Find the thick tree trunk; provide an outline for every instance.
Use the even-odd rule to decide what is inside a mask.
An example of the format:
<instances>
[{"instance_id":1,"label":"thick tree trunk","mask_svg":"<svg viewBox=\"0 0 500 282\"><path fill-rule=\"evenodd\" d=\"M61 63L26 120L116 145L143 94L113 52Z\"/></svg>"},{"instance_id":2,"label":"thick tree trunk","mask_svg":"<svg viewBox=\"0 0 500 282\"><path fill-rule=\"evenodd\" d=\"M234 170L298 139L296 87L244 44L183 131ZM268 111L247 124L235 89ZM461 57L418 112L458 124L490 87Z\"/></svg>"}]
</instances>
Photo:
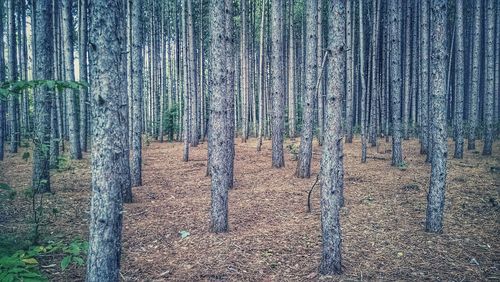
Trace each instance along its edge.
<instances>
[{"instance_id":1,"label":"thick tree trunk","mask_svg":"<svg viewBox=\"0 0 500 282\"><path fill-rule=\"evenodd\" d=\"M196 147L199 142L199 133L197 120L198 104L197 82L197 78L195 64L194 39L193 19L192 12L193 14L192 3L191 5L192 0L187 0L188 32L188 60L189 66L188 68L190 73L189 78L189 87L191 107L190 116L191 134L191 141L190 139L191 146Z\"/></svg>"},{"instance_id":2,"label":"thick tree trunk","mask_svg":"<svg viewBox=\"0 0 500 282\"><path fill-rule=\"evenodd\" d=\"M311 0L306 2L305 1L306 19L306 62L306 89L303 106L303 120L301 132L301 139L299 151L299 156L297 165L296 176L300 178L310 178L310 172L312 153L313 126L314 100L316 93L317 67L317 59L316 55L317 49L317 0Z\"/></svg>"},{"instance_id":3,"label":"thick tree trunk","mask_svg":"<svg viewBox=\"0 0 500 282\"><path fill-rule=\"evenodd\" d=\"M455 78L455 100L454 111L455 139L455 143L454 158L461 159L463 158L463 151L464 139L463 135L464 111L463 113L464 105L464 64L464 22L463 24L464 9L463 0L456 0L456 17L455 21L456 29L456 37L457 43L456 47Z\"/></svg>"},{"instance_id":4,"label":"thick tree trunk","mask_svg":"<svg viewBox=\"0 0 500 282\"><path fill-rule=\"evenodd\" d=\"M296 58L295 50L294 29L294 25L293 4L294 0L291 0L289 10L289 28L288 51L289 49L288 58L288 125L289 129L288 133L290 138L296 138L296 115L295 108L296 110L295 77L295 56ZM307 5L307 2L304 3Z\"/></svg>"},{"instance_id":5,"label":"thick tree trunk","mask_svg":"<svg viewBox=\"0 0 500 282\"><path fill-rule=\"evenodd\" d=\"M321 191L321 216L322 238L322 255L319 270L321 274L340 274L342 270L342 260L341 251L342 245L340 219L340 208L343 204L343 158L342 106L342 102L345 92L344 86L346 61L345 34L345 1L329 1L328 10L329 50L331 54L328 64L328 87L326 103L325 133L320 175Z\"/></svg>"},{"instance_id":6,"label":"thick tree trunk","mask_svg":"<svg viewBox=\"0 0 500 282\"><path fill-rule=\"evenodd\" d=\"M412 12L411 5L411 1L406 1L405 23L405 32L404 61L404 84L402 105L403 107L403 139L408 140L409 138L410 116L411 98L410 90L411 92L411 82L412 84L410 73L411 75L411 36L410 31Z\"/></svg>"},{"instance_id":7,"label":"thick tree trunk","mask_svg":"<svg viewBox=\"0 0 500 282\"><path fill-rule=\"evenodd\" d=\"M272 122L272 166L276 168L284 167L285 163L284 160L283 143L284 139L283 135L284 127L284 96L283 53L283 27L282 23L283 15L283 9L282 0L272 0L271 13L272 18L271 25L272 50L271 55L271 73Z\"/></svg>"},{"instance_id":8,"label":"thick tree trunk","mask_svg":"<svg viewBox=\"0 0 500 282\"><path fill-rule=\"evenodd\" d=\"M63 28L64 48L65 68L65 79L68 81L75 81L74 65L73 30L72 4L73 0L62 0ZM70 142L70 156L74 159L81 159L82 157L80 138L80 134L78 118L76 98L76 90L70 89L65 89L66 97L67 112L68 122L68 126Z\"/></svg>"},{"instance_id":9,"label":"thick tree trunk","mask_svg":"<svg viewBox=\"0 0 500 282\"><path fill-rule=\"evenodd\" d=\"M50 192L50 155L50 124L51 103L54 90L47 87L42 87L35 90L34 100L35 104L34 118L34 136L33 167L32 184L33 190L39 193ZM34 20L36 29L33 31L36 33L35 42L36 47L34 55L36 57L34 69L33 78L37 80L50 80L54 79L53 49L53 40L52 23L53 19L52 0L36 0L35 16Z\"/></svg>"},{"instance_id":10,"label":"thick tree trunk","mask_svg":"<svg viewBox=\"0 0 500 282\"><path fill-rule=\"evenodd\" d=\"M481 5L482 1L474 1L474 23L473 28L474 36L473 34L472 61L472 66L471 73L472 77L470 98L469 105L469 121L468 144L468 150L476 150L475 143L477 135L477 131L479 111L479 102L480 80L480 76L481 68L480 70L481 50L481 32L482 22L481 13L482 9Z\"/></svg>"},{"instance_id":11,"label":"thick tree trunk","mask_svg":"<svg viewBox=\"0 0 500 282\"><path fill-rule=\"evenodd\" d=\"M494 64L495 60L494 55L495 51L494 46L495 10L493 0L487 0L486 13L486 29L485 33L486 39L486 55L485 62L486 66L485 71L486 78L485 83L484 108L485 126L484 145L482 155L492 155L493 135L494 96L495 91L494 86L495 68Z\"/></svg>"},{"instance_id":12,"label":"thick tree trunk","mask_svg":"<svg viewBox=\"0 0 500 282\"><path fill-rule=\"evenodd\" d=\"M142 142L143 120L142 107L143 109L143 23L143 0L132 0L132 16L131 20L132 30L132 47L131 45L132 59L131 65L132 71L132 126L132 150L130 166L131 174L131 185L135 187L138 186L142 186Z\"/></svg>"},{"instance_id":13,"label":"thick tree trunk","mask_svg":"<svg viewBox=\"0 0 500 282\"><path fill-rule=\"evenodd\" d=\"M210 46L212 57L212 72L211 129L210 142L214 145L210 157L211 171L212 175L211 184L211 231L217 233L228 231L228 190L230 187L230 168L229 163L232 158L232 153L230 135L230 120L228 114L228 108L234 106L227 102L231 101L228 97L231 93L227 93L226 85L227 72L226 49L225 19L226 13L224 13L224 1L211 0L210 5L210 33L212 36L212 41Z\"/></svg>"},{"instance_id":14,"label":"thick tree trunk","mask_svg":"<svg viewBox=\"0 0 500 282\"><path fill-rule=\"evenodd\" d=\"M126 44L125 27L126 11L122 0L93 0L90 6L90 28L89 32L91 45L90 51L91 75L92 122L93 126L92 135L92 192L89 249L88 253L86 281L117 281L121 278L119 274L121 250L122 218L122 189L130 185L128 142L124 137L128 132L127 107L121 106L127 102L126 63Z\"/></svg>"},{"instance_id":15,"label":"thick tree trunk","mask_svg":"<svg viewBox=\"0 0 500 282\"><path fill-rule=\"evenodd\" d=\"M401 9L401 2L397 0L391 0L390 5L391 44L391 85L392 115L392 166L400 166L403 162L401 140L401 128L400 101L402 87L401 78L401 17L400 13Z\"/></svg>"},{"instance_id":16,"label":"thick tree trunk","mask_svg":"<svg viewBox=\"0 0 500 282\"><path fill-rule=\"evenodd\" d=\"M447 152L446 108L446 89L447 37L446 29L447 13L447 0L432 0L431 8L432 12L432 34L431 69L432 111L432 133L433 139L431 169L431 177L429 191L427 197L428 204L427 206L426 231L436 233L441 233L443 226L443 218L445 199Z\"/></svg>"},{"instance_id":17,"label":"thick tree trunk","mask_svg":"<svg viewBox=\"0 0 500 282\"><path fill-rule=\"evenodd\" d=\"M226 118L225 123L228 127L225 129L227 135L227 139L225 145L229 147L224 149L229 151L225 159L227 174L229 189L233 188L234 180L234 164L235 150L234 145L235 131L235 122L234 103L235 97L234 93L235 85L235 78L234 49L235 43L234 45L233 24L233 11L232 0L225 0L225 39L226 53L225 57L226 63L226 92L224 93L225 97Z\"/></svg>"}]
</instances>

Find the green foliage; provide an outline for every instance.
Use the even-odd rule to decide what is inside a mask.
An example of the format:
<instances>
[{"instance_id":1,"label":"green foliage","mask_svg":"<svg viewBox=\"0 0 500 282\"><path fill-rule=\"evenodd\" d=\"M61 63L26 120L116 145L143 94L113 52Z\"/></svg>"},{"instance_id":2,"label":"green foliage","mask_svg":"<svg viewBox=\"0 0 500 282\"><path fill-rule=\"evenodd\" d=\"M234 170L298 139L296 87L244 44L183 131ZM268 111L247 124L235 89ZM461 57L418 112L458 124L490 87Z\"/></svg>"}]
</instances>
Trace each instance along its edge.
<instances>
[{"instance_id":1,"label":"green foliage","mask_svg":"<svg viewBox=\"0 0 500 282\"><path fill-rule=\"evenodd\" d=\"M50 244L33 246L25 250L21 249L17 250L11 255L5 255L0 258L0 281L48 281L48 279L44 277L40 271L38 258L42 256L46 256L50 254L53 257L59 257L63 256L60 262L60 266L63 271L73 264L76 267L80 267L85 265L85 257L88 251L88 242L77 239L67 245L61 242L50 242Z\"/></svg>"},{"instance_id":2,"label":"green foliage","mask_svg":"<svg viewBox=\"0 0 500 282\"><path fill-rule=\"evenodd\" d=\"M22 159L27 162L29 160L31 155L29 154L31 153L27 151L22 154Z\"/></svg>"},{"instance_id":3,"label":"green foliage","mask_svg":"<svg viewBox=\"0 0 500 282\"><path fill-rule=\"evenodd\" d=\"M286 147L291 155L292 155L292 160L294 160L294 161L298 159L299 147L297 144L293 143L290 144L286 146Z\"/></svg>"},{"instance_id":4,"label":"green foliage","mask_svg":"<svg viewBox=\"0 0 500 282\"><path fill-rule=\"evenodd\" d=\"M179 234L182 240L183 239L184 239L188 237L189 235L190 237L190 233L188 231L182 230L178 232L180 233Z\"/></svg>"},{"instance_id":5,"label":"green foliage","mask_svg":"<svg viewBox=\"0 0 500 282\"><path fill-rule=\"evenodd\" d=\"M403 161L402 163L401 163L397 166L399 170L400 169L402 171L406 171L408 167L407 163Z\"/></svg>"},{"instance_id":6,"label":"green foliage","mask_svg":"<svg viewBox=\"0 0 500 282\"><path fill-rule=\"evenodd\" d=\"M62 172L74 169L74 168L72 165L70 158L66 156L59 156L57 160L57 164L56 169L58 172Z\"/></svg>"},{"instance_id":7,"label":"green foliage","mask_svg":"<svg viewBox=\"0 0 500 282\"><path fill-rule=\"evenodd\" d=\"M169 141L173 141L173 138L174 134L180 130L180 125L176 122L178 119L178 113L179 107L177 103L173 102L170 109L166 109L164 116L162 127L163 125L164 131L168 134L169 138Z\"/></svg>"}]
</instances>

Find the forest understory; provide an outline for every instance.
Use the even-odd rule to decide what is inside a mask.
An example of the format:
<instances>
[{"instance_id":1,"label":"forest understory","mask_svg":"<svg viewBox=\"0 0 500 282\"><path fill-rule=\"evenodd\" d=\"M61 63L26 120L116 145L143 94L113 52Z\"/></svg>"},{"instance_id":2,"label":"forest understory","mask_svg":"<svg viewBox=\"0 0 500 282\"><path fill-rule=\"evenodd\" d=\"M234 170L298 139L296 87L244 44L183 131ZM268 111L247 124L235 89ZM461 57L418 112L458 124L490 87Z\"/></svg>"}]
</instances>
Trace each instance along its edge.
<instances>
[{"instance_id":1,"label":"forest understory","mask_svg":"<svg viewBox=\"0 0 500 282\"><path fill-rule=\"evenodd\" d=\"M247 143L235 142L235 186L229 193L229 234L209 233L210 197L210 178L206 177L206 141L190 151L190 162L182 162L182 143L149 143L143 150L143 186L134 188L134 203L124 205L123 247L121 276L124 281L233 281L396 280L499 281L500 277L500 238L498 234L500 227L500 155L481 156L482 141L476 151L466 151L463 161L448 157L448 168L444 233L439 235L424 232L426 201L430 166L420 154L418 140L404 141L405 167L390 167L390 143L381 141L379 147L368 148L368 163L360 164L360 140L355 139L353 144L345 144L345 206L341 211L343 243L344 274L336 277L320 276L317 267L320 260L321 238L319 202L319 186L315 187L312 194L312 213L307 213L307 195L318 174L321 148L314 144L312 175L310 179L294 178L296 164L292 150L285 154L285 169L272 169L268 161L271 155L270 141L265 141L261 152L256 152L256 139L251 139ZM70 160L64 170L52 171L52 194L44 196L45 206L60 212L45 216L41 229L42 240L70 240L76 237L88 239L91 181L88 154L81 160ZM24 197L17 197L0 208L0 223L4 238L20 238L29 233L30 226L25 219L29 216L30 204ZM31 183L32 163L21 156L31 148L21 148L21 154L9 155L0 165L0 181L9 184L21 194ZM63 271L48 258L41 259L42 270L51 281L84 281L84 267ZM500 142L496 141L492 151L500 152ZM285 145L298 144L298 140L287 140Z\"/></svg>"}]
</instances>

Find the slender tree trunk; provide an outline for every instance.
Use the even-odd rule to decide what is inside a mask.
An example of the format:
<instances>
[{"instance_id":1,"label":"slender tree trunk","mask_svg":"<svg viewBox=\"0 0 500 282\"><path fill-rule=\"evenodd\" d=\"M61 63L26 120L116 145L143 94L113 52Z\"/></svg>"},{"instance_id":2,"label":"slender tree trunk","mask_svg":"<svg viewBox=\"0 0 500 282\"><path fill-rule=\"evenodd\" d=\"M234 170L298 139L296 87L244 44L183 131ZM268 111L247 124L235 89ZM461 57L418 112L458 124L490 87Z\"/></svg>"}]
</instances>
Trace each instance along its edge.
<instances>
[{"instance_id":1,"label":"slender tree trunk","mask_svg":"<svg viewBox=\"0 0 500 282\"><path fill-rule=\"evenodd\" d=\"M257 151L261 150L264 125L265 120L264 113L264 100L265 93L264 95L265 87L264 88L265 77L264 46L265 46L264 42L265 24L265 9L267 5L267 0L262 0L261 4L262 6L260 39L259 52L259 101L258 105L259 109L259 123L258 140Z\"/></svg>"},{"instance_id":2,"label":"slender tree trunk","mask_svg":"<svg viewBox=\"0 0 500 282\"><path fill-rule=\"evenodd\" d=\"M10 81L17 81L18 79L17 61L16 38L16 31L15 12L16 6L14 4L18 2L14 0L8 0L8 55L8 75ZM8 108L10 131L10 147L9 149L10 153L17 153L19 144L18 140L19 130L18 113L19 103L19 99L17 95L10 95Z\"/></svg>"},{"instance_id":3,"label":"slender tree trunk","mask_svg":"<svg viewBox=\"0 0 500 282\"><path fill-rule=\"evenodd\" d=\"M189 88L191 107L190 115L191 135L191 141L190 139L191 146L196 147L199 141L199 135L197 119L198 100L197 85L197 78L195 64L194 39L193 19L192 12L193 11L191 2L193 0L187 0L188 31L188 61L189 65L188 68L190 73L189 78Z\"/></svg>"},{"instance_id":4,"label":"slender tree trunk","mask_svg":"<svg viewBox=\"0 0 500 282\"><path fill-rule=\"evenodd\" d=\"M361 113L361 139L362 145L361 162L364 163L366 162L367 147L367 112L367 92L365 68L365 54L364 25L363 0L359 0L359 46L360 50L359 55L360 73L361 87L361 105L360 109Z\"/></svg>"},{"instance_id":5,"label":"slender tree trunk","mask_svg":"<svg viewBox=\"0 0 500 282\"><path fill-rule=\"evenodd\" d=\"M4 100L0 98L0 161L4 159L4 149L5 145L4 142L6 135L6 130L5 126L6 120L6 104ZM5 76L5 69L4 46L4 40L0 40L0 81L5 81L6 77ZM4 26L3 22L4 16L4 0L0 0L0 38L4 39Z\"/></svg>"},{"instance_id":6,"label":"slender tree trunk","mask_svg":"<svg viewBox=\"0 0 500 282\"><path fill-rule=\"evenodd\" d=\"M445 196L446 179L447 151L446 109L446 86L447 34L446 30L447 16L447 0L432 0L431 8L432 12L432 21L431 38L432 42L431 61L432 59L431 69L432 111L432 132L433 138L431 172L431 177L429 191L427 197L428 204L427 208L426 227L426 231L436 233L441 233L443 226L443 219Z\"/></svg>"},{"instance_id":7,"label":"slender tree trunk","mask_svg":"<svg viewBox=\"0 0 500 282\"><path fill-rule=\"evenodd\" d=\"M342 270L342 258L341 253L342 245L340 219L340 208L343 204L343 160L342 105L342 100L345 94L345 89L344 85L346 65L345 30L345 0L340 1L329 1L328 10L329 50L331 54L328 64L328 87L326 103L325 135L321 165L321 216L322 238L322 255L319 270L321 274L340 274Z\"/></svg>"},{"instance_id":8,"label":"slender tree trunk","mask_svg":"<svg viewBox=\"0 0 500 282\"><path fill-rule=\"evenodd\" d=\"M52 89L45 86L35 90L34 98L35 102L34 142L32 186L34 191L41 193L50 192L50 155L50 118ZM34 69L33 78L37 80L51 80L54 78L53 59L53 40L52 23L53 19L52 0L37 0L36 4L34 21L36 22L35 26L36 40L35 44L37 47L34 54L36 58Z\"/></svg>"},{"instance_id":9,"label":"slender tree trunk","mask_svg":"<svg viewBox=\"0 0 500 282\"><path fill-rule=\"evenodd\" d=\"M211 0L210 5L210 33L212 36L211 50L212 58L212 95L211 104L212 132L211 136L213 146L211 154L211 170L212 174L211 189L211 231L215 233L228 232L228 190L230 187L230 168L229 163L232 158L232 153L230 136L231 134L230 117L228 114L228 108L234 106L230 104L229 95L226 88L227 69L225 35L225 16L229 16L224 11L224 1Z\"/></svg>"},{"instance_id":10,"label":"slender tree trunk","mask_svg":"<svg viewBox=\"0 0 500 282\"><path fill-rule=\"evenodd\" d=\"M87 0L79 0L80 6L79 39L80 43L79 48L79 69L80 81L86 82L88 81L87 66L87 46L88 42L87 23ZM81 148L83 152L87 152L88 128L88 89L84 86L80 91L80 129L81 139L80 137Z\"/></svg>"},{"instance_id":11,"label":"slender tree trunk","mask_svg":"<svg viewBox=\"0 0 500 282\"><path fill-rule=\"evenodd\" d=\"M295 111L296 107L295 88L295 54L294 27L294 17L293 12L294 0L291 0L289 10L289 34L288 47L289 51L288 58L288 115L289 137L294 139L296 136L296 115ZM307 2L304 3L307 5Z\"/></svg>"},{"instance_id":12,"label":"slender tree trunk","mask_svg":"<svg viewBox=\"0 0 500 282\"><path fill-rule=\"evenodd\" d=\"M284 117L284 98L283 59L283 27L282 23L283 15L283 9L282 0L272 0L271 10L272 20L271 29L272 47L271 64L272 78L271 76L272 100L272 166L276 168L284 167L285 164L284 159L283 145Z\"/></svg>"},{"instance_id":13,"label":"slender tree trunk","mask_svg":"<svg viewBox=\"0 0 500 282\"><path fill-rule=\"evenodd\" d=\"M90 20L89 41L93 43L90 49L91 74L92 122L93 126L92 133L92 192L89 248L87 262L86 281L118 281L120 277L119 270L120 266L122 223L122 191L126 186L130 187L130 181L128 141L123 138L128 132L127 107L121 106L127 103L126 62L126 42L125 29L126 9L123 1L115 0L93 0L90 6Z\"/></svg>"},{"instance_id":14,"label":"slender tree trunk","mask_svg":"<svg viewBox=\"0 0 500 282\"><path fill-rule=\"evenodd\" d=\"M235 130L234 96L235 85L234 81L235 76L234 51L234 43L233 11L232 0L225 0L225 41L226 39L225 46L226 50L225 59L226 80L227 82L225 92L223 94L225 99L224 106L226 110L224 124L228 127L224 129L226 135L225 146L224 150L227 150L227 155L225 158L225 167L228 180L229 189L233 188L234 181L234 164L235 150L234 146Z\"/></svg>"},{"instance_id":15,"label":"slender tree trunk","mask_svg":"<svg viewBox=\"0 0 500 282\"><path fill-rule=\"evenodd\" d=\"M59 95L58 91L54 91L50 97L51 103L50 116L50 129L51 133L50 140L50 168L57 168L59 159L59 152L60 142L63 143L60 135L59 128L59 123L58 106L57 102L58 100L57 96ZM60 2L56 0L52 0L52 10L51 12L53 16L52 19L52 44L53 50L51 51L53 55L53 78L58 80L60 79L59 74L58 53L61 51L55 46L58 46L57 32L58 24L57 20L58 16L57 11L59 11L58 2ZM36 27L36 23L34 26Z\"/></svg>"},{"instance_id":16,"label":"slender tree trunk","mask_svg":"<svg viewBox=\"0 0 500 282\"><path fill-rule=\"evenodd\" d=\"M317 59L316 65L318 69L317 71L318 75L322 71L318 68L320 68L322 64L324 50L323 47L323 0L318 0L317 11L317 28L316 26L317 33ZM325 84L323 80L322 82L317 88L317 95L316 99L317 109L318 136L318 142L320 146L323 144L324 128L324 86Z\"/></svg>"},{"instance_id":17,"label":"slender tree trunk","mask_svg":"<svg viewBox=\"0 0 500 282\"><path fill-rule=\"evenodd\" d=\"M142 186L142 146L143 116L142 112L143 104L143 32L143 0L132 0L132 18L131 18L132 34L131 46L132 58L131 66L132 70L132 125L132 150L130 166L131 174L131 185L135 187L138 186Z\"/></svg>"},{"instance_id":18,"label":"slender tree trunk","mask_svg":"<svg viewBox=\"0 0 500 282\"><path fill-rule=\"evenodd\" d=\"M455 76L455 110L454 114L455 136L455 143L454 158L461 159L463 158L463 147L464 143L463 130L463 121L464 112L463 114L464 104L464 51L464 26L463 21L464 9L463 0L456 0L456 17L455 21L456 29L455 28L457 42L456 49Z\"/></svg>"},{"instance_id":19,"label":"slender tree trunk","mask_svg":"<svg viewBox=\"0 0 500 282\"><path fill-rule=\"evenodd\" d=\"M65 79L68 81L75 81L74 64L73 29L72 4L73 0L63 0L63 18L64 50L66 73ZM81 159L82 157L80 138L80 134L78 118L76 98L76 91L72 89L65 90L67 101L68 124L70 143L70 156L74 159Z\"/></svg>"},{"instance_id":20,"label":"slender tree trunk","mask_svg":"<svg viewBox=\"0 0 500 282\"><path fill-rule=\"evenodd\" d=\"M485 84L484 106L485 126L484 145L482 155L492 155L493 135L494 97L494 86L495 68L494 64L495 60L494 55L495 54L494 45L495 13L494 0L487 0L486 13L486 30L485 34L486 38L485 45L486 43L485 65L486 63L485 73L486 77ZM496 92L498 97L499 92Z\"/></svg>"},{"instance_id":21,"label":"slender tree trunk","mask_svg":"<svg viewBox=\"0 0 500 282\"><path fill-rule=\"evenodd\" d=\"M410 115L411 99L410 95L411 87L411 37L410 31L412 11L411 6L411 1L406 1L406 5L405 28L405 35L404 58L404 78L403 85L404 83L403 96L404 98L402 102L403 110L403 138L408 141L409 137Z\"/></svg>"},{"instance_id":22,"label":"slender tree trunk","mask_svg":"<svg viewBox=\"0 0 500 282\"><path fill-rule=\"evenodd\" d=\"M429 85L429 50L430 46L429 37L429 0L423 0L421 3L421 21L420 25L421 29L421 66L420 70L421 74L420 100L421 122L420 126L421 128L421 143L420 154L428 154L429 136L429 121L428 117L429 113L428 109Z\"/></svg>"},{"instance_id":23,"label":"slender tree trunk","mask_svg":"<svg viewBox=\"0 0 500 282\"><path fill-rule=\"evenodd\" d=\"M346 84L346 143L352 143L353 135L353 124L354 120L353 111L354 79L354 40L352 31L354 26L353 19L354 10L353 5L353 0L346 0L346 47L347 51L346 74L347 75Z\"/></svg>"},{"instance_id":24,"label":"slender tree trunk","mask_svg":"<svg viewBox=\"0 0 500 282\"><path fill-rule=\"evenodd\" d=\"M190 101L189 97L188 80L188 75L187 48L186 44L187 40L186 32L187 34L186 21L186 0L182 0L182 16L181 14L183 40L183 44L182 48L183 52L183 87L184 99L183 103L184 107L183 116L183 126L184 134L183 136L184 142L183 161L186 162L189 160L189 148L190 126L189 127L190 112L189 105Z\"/></svg>"},{"instance_id":25,"label":"slender tree trunk","mask_svg":"<svg viewBox=\"0 0 500 282\"><path fill-rule=\"evenodd\" d=\"M391 42L391 87L392 93L391 97L392 103L392 166L400 166L403 162L401 140L401 120L400 109L401 85L402 87L401 78L401 17L400 13L401 9L401 3L397 0L391 0L390 5Z\"/></svg>"},{"instance_id":26,"label":"slender tree trunk","mask_svg":"<svg viewBox=\"0 0 500 282\"><path fill-rule=\"evenodd\" d=\"M480 74L481 70L480 68L481 52L481 32L482 22L481 13L482 9L481 4L482 1L474 1L474 24L473 28L474 32L473 38L472 59L472 68L471 72L472 76L472 80L470 97L469 106L469 121L468 144L468 150L475 150L475 141L477 136L477 132L479 109Z\"/></svg>"},{"instance_id":27,"label":"slender tree trunk","mask_svg":"<svg viewBox=\"0 0 500 282\"><path fill-rule=\"evenodd\" d=\"M310 178L310 172L312 153L313 126L314 102L314 98L316 94L317 66L317 59L316 55L317 49L317 7L317 0L311 0L306 2L305 1L306 17L306 35L307 39L306 50L306 89L303 106L303 120L301 132L301 139L299 151L299 156L296 173L296 176L300 178Z\"/></svg>"}]
</instances>

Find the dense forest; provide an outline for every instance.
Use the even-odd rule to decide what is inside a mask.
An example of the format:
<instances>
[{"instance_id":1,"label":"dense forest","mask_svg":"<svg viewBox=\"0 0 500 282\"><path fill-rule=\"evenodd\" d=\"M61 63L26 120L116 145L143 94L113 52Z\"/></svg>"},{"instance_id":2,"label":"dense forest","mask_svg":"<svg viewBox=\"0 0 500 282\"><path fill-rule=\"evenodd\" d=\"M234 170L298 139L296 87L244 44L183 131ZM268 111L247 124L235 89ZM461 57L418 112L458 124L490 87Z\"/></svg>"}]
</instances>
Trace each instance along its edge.
<instances>
[{"instance_id":1,"label":"dense forest","mask_svg":"<svg viewBox=\"0 0 500 282\"><path fill-rule=\"evenodd\" d=\"M151 280L200 281L375 280L499 280L500 154L500 2L495 0L187 0L0 0L0 249L0 281L132 281Z\"/></svg>"}]
</instances>

